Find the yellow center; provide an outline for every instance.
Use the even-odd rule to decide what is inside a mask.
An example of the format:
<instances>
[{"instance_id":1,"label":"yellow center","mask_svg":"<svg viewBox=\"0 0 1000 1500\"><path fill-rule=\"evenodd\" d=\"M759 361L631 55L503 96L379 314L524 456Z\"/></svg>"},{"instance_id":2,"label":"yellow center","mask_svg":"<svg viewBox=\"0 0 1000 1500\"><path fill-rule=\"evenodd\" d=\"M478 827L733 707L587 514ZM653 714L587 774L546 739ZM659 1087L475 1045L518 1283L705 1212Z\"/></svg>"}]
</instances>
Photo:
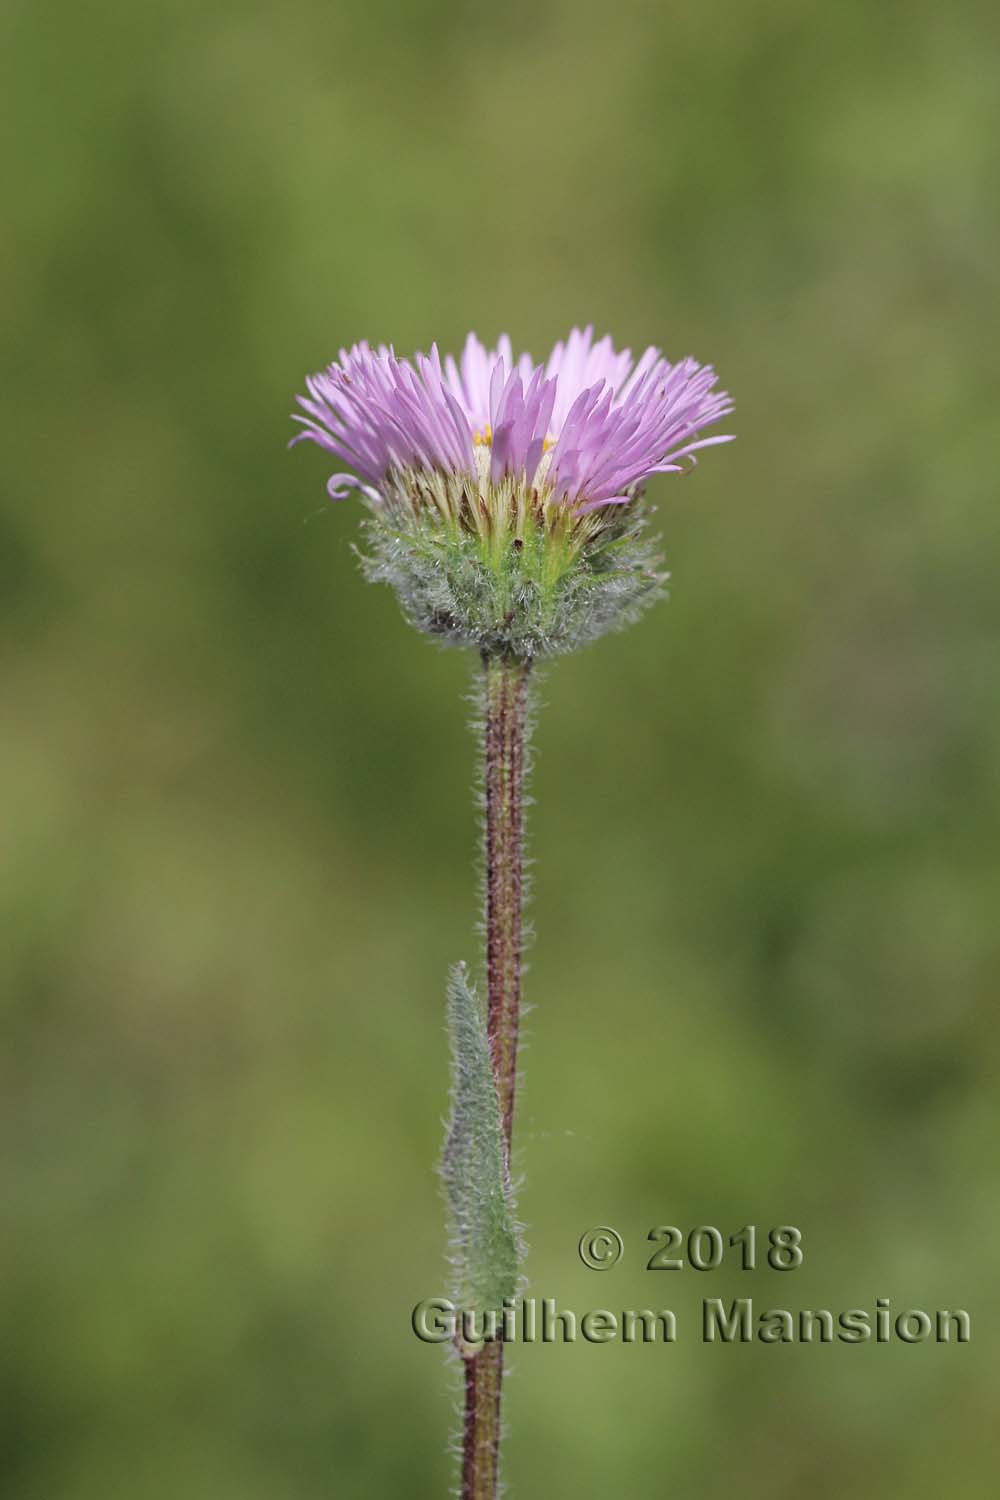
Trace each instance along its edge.
<instances>
[{"instance_id":1,"label":"yellow center","mask_svg":"<svg viewBox=\"0 0 1000 1500\"><path fill-rule=\"evenodd\" d=\"M475 430L473 437L474 447L492 447L492 428L489 423L481 430ZM544 439L543 452L548 452L554 445L556 440L548 436Z\"/></svg>"}]
</instances>

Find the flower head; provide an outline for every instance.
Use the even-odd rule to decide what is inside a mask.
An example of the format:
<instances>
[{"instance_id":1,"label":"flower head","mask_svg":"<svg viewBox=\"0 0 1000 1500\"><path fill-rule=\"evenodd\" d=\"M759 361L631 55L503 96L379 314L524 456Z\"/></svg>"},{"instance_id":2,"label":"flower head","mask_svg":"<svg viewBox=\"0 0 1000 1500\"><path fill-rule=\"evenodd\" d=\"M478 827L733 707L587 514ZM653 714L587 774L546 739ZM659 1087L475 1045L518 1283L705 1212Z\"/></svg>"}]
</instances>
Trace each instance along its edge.
<instances>
[{"instance_id":1,"label":"flower head","mask_svg":"<svg viewBox=\"0 0 1000 1500\"><path fill-rule=\"evenodd\" d=\"M400 360L390 348L357 344L324 372L308 379L297 441L309 439L344 460L354 472L334 473L327 486L332 499L358 489L371 509L374 556L368 560L371 575L394 583L413 622L444 637L523 655L568 648L632 617L662 581L647 544L637 541L644 524L639 501L648 478L695 465L695 451L731 438L699 434L733 409L712 368L687 359L672 365L652 346L636 361L588 328L557 344L544 365L514 354L506 336L489 352L471 332L458 362L437 352ZM590 585L590 611L578 609L582 584Z\"/></svg>"}]
</instances>

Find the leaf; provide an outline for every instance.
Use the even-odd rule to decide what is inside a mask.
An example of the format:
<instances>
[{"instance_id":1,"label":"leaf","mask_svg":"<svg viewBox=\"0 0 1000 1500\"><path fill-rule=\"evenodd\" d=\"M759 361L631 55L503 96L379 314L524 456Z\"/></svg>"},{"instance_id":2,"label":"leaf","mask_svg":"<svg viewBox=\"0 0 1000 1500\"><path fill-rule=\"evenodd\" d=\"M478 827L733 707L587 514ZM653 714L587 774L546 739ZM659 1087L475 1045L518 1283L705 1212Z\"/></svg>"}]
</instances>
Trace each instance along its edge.
<instances>
[{"instance_id":1,"label":"leaf","mask_svg":"<svg viewBox=\"0 0 1000 1500\"><path fill-rule=\"evenodd\" d=\"M451 1113L441 1169L449 1207L452 1261L456 1276L454 1300L459 1309L480 1313L500 1311L505 1298L513 1298L517 1292L520 1244L503 1141L499 1106L484 1018L474 989L469 984L464 964L458 964L450 975L447 1010L452 1059Z\"/></svg>"}]
</instances>

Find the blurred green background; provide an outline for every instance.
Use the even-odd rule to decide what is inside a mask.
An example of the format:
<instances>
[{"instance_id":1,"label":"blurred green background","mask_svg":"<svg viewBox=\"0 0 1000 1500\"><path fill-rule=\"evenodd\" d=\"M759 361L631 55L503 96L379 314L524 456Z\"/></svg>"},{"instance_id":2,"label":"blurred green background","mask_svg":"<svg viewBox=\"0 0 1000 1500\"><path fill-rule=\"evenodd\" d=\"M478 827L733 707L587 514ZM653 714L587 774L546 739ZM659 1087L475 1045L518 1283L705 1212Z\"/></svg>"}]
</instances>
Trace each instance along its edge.
<instances>
[{"instance_id":1,"label":"blurred green background","mask_svg":"<svg viewBox=\"0 0 1000 1500\"><path fill-rule=\"evenodd\" d=\"M476 950L474 743L466 728L472 665L405 630L391 594L362 584L351 551L360 507L325 503L326 454L284 447L302 378L356 338L456 348L469 326L541 353L574 322L714 362L735 399L738 443L654 489L674 578L671 599L636 628L546 672L536 744L534 945L519 1138L532 1290L577 1310L672 1305L683 1330L676 1347L520 1348L508 1388L507 1475L513 1496L980 1497L995 1494L998 1061L996 572L997 40L992 5L910 3L455 3L235 4L220 0L40 6L14 0L3 11L4 218L3 669L3 1379L4 1485L11 1500L353 1500L446 1494L452 1392L445 1356L411 1336L410 1307L444 1286L442 1214L433 1171L445 1105L444 973ZM968 1307L975 1335L969 1347L704 1348L697 1337L700 1298L750 1294L759 1307ZM794 1276L644 1272L652 1225L800 1225L807 1262ZM607 1222L625 1237L625 1261L602 1277L576 1259L579 1233Z\"/></svg>"}]
</instances>

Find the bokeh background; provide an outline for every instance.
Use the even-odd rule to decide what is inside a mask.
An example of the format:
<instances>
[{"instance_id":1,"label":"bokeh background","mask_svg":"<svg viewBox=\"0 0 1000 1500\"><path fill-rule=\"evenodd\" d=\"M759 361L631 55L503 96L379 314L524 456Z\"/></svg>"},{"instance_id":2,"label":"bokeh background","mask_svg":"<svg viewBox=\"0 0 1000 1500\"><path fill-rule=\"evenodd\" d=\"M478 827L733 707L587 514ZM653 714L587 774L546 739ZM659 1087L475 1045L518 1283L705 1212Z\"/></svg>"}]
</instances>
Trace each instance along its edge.
<instances>
[{"instance_id":1,"label":"bokeh background","mask_svg":"<svg viewBox=\"0 0 1000 1500\"><path fill-rule=\"evenodd\" d=\"M533 1000L519 1136L531 1290L571 1308L673 1306L682 1326L677 1346L520 1349L508 1389L510 1494L972 1500L995 1493L998 1061L996 572L997 39L992 5L931 3L512 0L510 4L185 0L41 6L10 0L2 14L4 127L2 635L3 928L3 1481L10 1500L362 1500L446 1494L452 1391L446 1357L409 1333L410 1307L445 1283L435 1171L447 1083L442 988L448 964L476 954L474 743L466 727L473 666L406 631L390 593L364 586L351 553L359 507L325 503L326 454L284 447L302 378L358 337L455 348L470 325L541 353L575 321L714 362L736 400L738 442L655 490L674 579L670 604L545 675L537 736ZM967 1307L974 1321L969 1347L704 1348L697 1335L701 1297L750 1295L760 1307ZM651 1226L798 1224L807 1262L794 1276L645 1272ZM602 1277L577 1261L579 1233L607 1222L624 1235L626 1259Z\"/></svg>"}]
</instances>

